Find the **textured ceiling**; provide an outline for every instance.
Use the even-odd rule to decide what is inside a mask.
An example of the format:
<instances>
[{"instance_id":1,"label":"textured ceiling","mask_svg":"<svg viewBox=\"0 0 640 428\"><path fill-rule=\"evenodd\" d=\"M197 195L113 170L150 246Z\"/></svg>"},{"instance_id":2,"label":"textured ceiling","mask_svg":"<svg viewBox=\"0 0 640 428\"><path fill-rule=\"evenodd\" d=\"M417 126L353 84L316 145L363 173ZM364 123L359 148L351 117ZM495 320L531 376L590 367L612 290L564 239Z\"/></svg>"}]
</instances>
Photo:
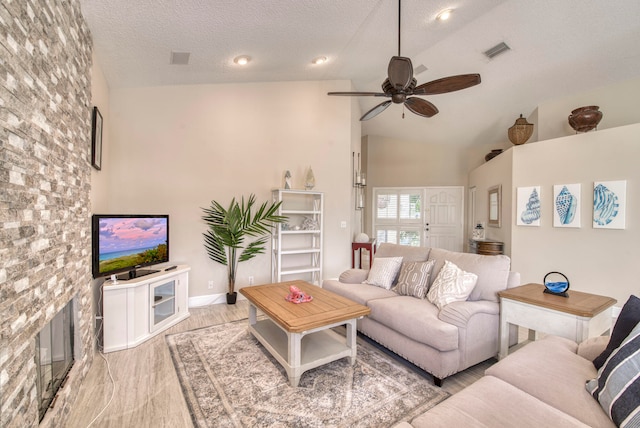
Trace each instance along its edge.
<instances>
[{"instance_id":1,"label":"textured ceiling","mask_svg":"<svg viewBox=\"0 0 640 428\"><path fill-rule=\"evenodd\" d=\"M483 84L463 91L429 97L441 112L429 120L407 112L403 120L401 105L393 105L374 119L363 123L363 133L407 140L466 145L505 142L507 129L521 112L527 117L542 101L640 76L640 0L607 1L598 0L403 0L402 5L402 55L410 57L415 68L423 64L428 70L416 75L419 84L453 74L481 73ZM351 80L358 91L379 91L390 57L397 54L397 0L80 0L83 12L93 36L97 58L111 88L184 84L341 79ZM484 51L504 40L513 50L490 60L483 55ZM169 65L171 51L191 52L189 65ZM455 12L448 22L437 22L434 17L444 8L454 8ZM253 57L248 67L242 69L233 63L233 58L243 54ZM377 98L359 98L363 113L382 100ZM322 66L311 65L311 60L321 54L330 60Z\"/></svg>"}]
</instances>

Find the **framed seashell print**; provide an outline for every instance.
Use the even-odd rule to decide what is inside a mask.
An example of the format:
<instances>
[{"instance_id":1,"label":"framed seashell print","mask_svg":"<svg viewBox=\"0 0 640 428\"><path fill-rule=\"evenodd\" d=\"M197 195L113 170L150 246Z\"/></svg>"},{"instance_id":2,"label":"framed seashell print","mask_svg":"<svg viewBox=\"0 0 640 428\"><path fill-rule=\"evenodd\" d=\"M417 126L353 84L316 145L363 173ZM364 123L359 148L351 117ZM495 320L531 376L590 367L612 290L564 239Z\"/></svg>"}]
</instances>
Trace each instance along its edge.
<instances>
[{"instance_id":1,"label":"framed seashell print","mask_svg":"<svg viewBox=\"0 0 640 428\"><path fill-rule=\"evenodd\" d=\"M593 197L593 228L621 229L625 229L626 225L626 218L625 214L626 206L626 179L619 181L610 181L594 182Z\"/></svg>"},{"instance_id":2,"label":"framed seashell print","mask_svg":"<svg viewBox=\"0 0 640 428\"><path fill-rule=\"evenodd\" d=\"M554 189L553 197L554 206L553 215L553 227L562 227L577 228L581 227L581 214L580 210L581 194L581 184L554 185Z\"/></svg>"},{"instance_id":3,"label":"framed seashell print","mask_svg":"<svg viewBox=\"0 0 640 428\"><path fill-rule=\"evenodd\" d=\"M516 214L516 224L523 226L540 226L541 208L540 186L533 186L529 187L521 187L517 188L517 198L516 205L517 209Z\"/></svg>"}]
</instances>

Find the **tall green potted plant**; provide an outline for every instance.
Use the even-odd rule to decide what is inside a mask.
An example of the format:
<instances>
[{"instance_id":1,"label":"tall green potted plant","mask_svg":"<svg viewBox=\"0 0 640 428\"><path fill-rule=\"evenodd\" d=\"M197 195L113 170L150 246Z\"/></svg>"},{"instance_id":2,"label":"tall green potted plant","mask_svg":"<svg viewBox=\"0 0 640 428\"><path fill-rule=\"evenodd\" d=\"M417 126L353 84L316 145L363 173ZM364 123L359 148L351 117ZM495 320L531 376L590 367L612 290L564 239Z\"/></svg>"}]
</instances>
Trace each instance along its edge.
<instances>
[{"instance_id":1,"label":"tall green potted plant","mask_svg":"<svg viewBox=\"0 0 640 428\"><path fill-rule=\"evenodd\" d=\"M227 209L216 201L212 201L210 208L203 208L204 214L203 219L209 228L204 235L204 244L210 259L227 267L228 277L228 283L227 304L234 304L236 300L235 283L238 263L253 259L256 255L265 253L267 241L274 225L287 221L287 217L276 215L281 202L264 203L255 209L255 195L251 194L246 202L243 196L240 201L233 198ZM258 238L250 242L250 238Z\"/></svg>"}]
</instances>

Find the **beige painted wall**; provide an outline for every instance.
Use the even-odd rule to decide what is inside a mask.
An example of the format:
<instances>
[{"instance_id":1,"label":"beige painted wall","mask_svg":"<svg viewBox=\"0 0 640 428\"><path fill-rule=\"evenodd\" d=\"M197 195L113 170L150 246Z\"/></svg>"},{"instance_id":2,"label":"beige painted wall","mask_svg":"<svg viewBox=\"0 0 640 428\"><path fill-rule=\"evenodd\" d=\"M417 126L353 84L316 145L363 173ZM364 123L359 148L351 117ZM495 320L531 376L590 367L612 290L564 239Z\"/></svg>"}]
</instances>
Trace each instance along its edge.
<instances>
[{"instance_id":1,"label":"beige painted wall","mask_svg":"<svg viewBox=\"0 0 640 428\"><path fill-rule=\"evenodd\" d=\"M598 130L602 130L640 122L640 110L638 106L638 96L640 92L640 77L616 84L597 88L583 93L548 101L540 105L537 129L539 141L566 136L575 135L575 131L568 125L568 117L573 109L583 106L598 105L604 116L598 126Z\"/></svg>"},{"instance_id":2,"label":"beige painted wall","mask_svg":"<svg viewBox=\"0 0 640 428\"><path fill-rule=\"evenodd\" d=\"M448 186L466 186L470 160L466 154L466 149L455 145L437 145L426 142L401 141L373 135L368 135L364 140L366 159L367 181L367 207L365 211L365 232L371 236L371 221L372 211L371 207L372 191L373 187L399 187Z\"/></svg>"},{"instance_id":3,"label":"beige painted wall","mask_svg":"<svg viewBox=\"0 0 640 428\"><path fill-rule=\"evenodd\" d=\"M637 280L638 243L640 239L640 228L637 221L640 210L640 169L637 165L640 154L640 124L636 124L550 140L516 147L513 156L513 183L512 196L515 200L516 187L541 185L541 223L540 227L512 226L512 268L521 273L523 283L532 282L542 283L545 273L558 270L568 276L572 289L611 296L618 300L618 306L622 306L630 294L640 294L640 286ZM593 229L592 224L593 181L627 180L626 230ZM581 210L582 224L580 228L553 228L553 184L581 183ZM512 207L513 219L517 215L516 208Z\"/></svg>"},{"instance_id":4,"label":"beige painted wall","mask_svg":"<svg viewBox=\"0 0 640 428\"><path fill-rule=\"evenodd\" d=\"M92 167L91 178L91 192L90 196L92 213L100 213L105 212L108 208L107 204L108 196L108 180L110 160L109 153L111 147L109 130L111 122L109 108L109 86L103 73L98 60L94 52L91 74L92 105L97 106L103 118L103 128L102 139L103 143L102 158L102 163L103 167L100 171Z\"/></svg>"},{"instance_id":5,"label":"beige painted wall","mask_svg":"<svg viewBox=\"0 0 640 428\"><path fill-rule=\"evenodd\" d=\"M284 171L291 170L294 188L302 188L307 167L313 167L317 190L325 193L324 277L334 277L350 266L350 250L352 219L350 175L351 152L360 139L359 128L352 123L360 116L350 98L326 97L327 91L348 91L352 87L349 81L318 82L258 83L137 88L112 90L110 94L110 146L108 209L113 212L136 213L168 213L170 217L170 251L172 264L185 263L191 265L190 296L222 296L226 289L226 269L209 260L204 249L202 233L207 229L201 219L202 211L214 199L226 204L234 197L255 193L259 201L270 200L272 188L282 187ZM237 282L239 286L248 285L248 276L254 276L256 284L270 282L271 257L263 255L251 261L240 264ZM215 289L207 289L208 280L214 280ZM347 228L340 228L341 221L347 221Z\"/></svg>"},{"instance_id":6,"label":"beige painted wall","mask_svg":"<svg viewBox=\"0 0 640 428\"><path fill-rule=\"evenodd\" d=\"M541 141L535 142L535 138L521 146L513 146L504 153L470 172L468 185L477 187L476 217L486 218L486 188L498 183L503 184L503 220L501 229L487 228L487 237L505 241L506 253L512 257L512 268L522 274L522 282L542 283L545 273L556 270L568 275L573 289L612 296L618 300L618 306L622 306L630 294L640 294L640 289L635 279L634 263L638 253L635 249L640 232L634 222L639 209L640 185L640 169L636 168L640 155L640 111L633 106L633 95L640 92L640 78L574 95L544 102L529 116L529 121L536 124L536 131ZM625 230L592 229L593 181L627 180L627 226ZM556 228L552 227L553 201L553 185L581 183L581 205L582 227L578 229L570 228ZM540 227L516 226L516 209L515 204L517 187L541 185L542 218ZM605 115L597 131L577 135L567 124L567 116L572 109L584 105L599 105Z\"/></svg>"},{"instance_id":7,"label":"beige painted wall","mask_svg":"<svg viewBox=\"0 0 640 428\"><path fill-rule=\"evenodd\" d=\"M512 212L511 207L513 202L513 198L511 190L512 186L512 180L511 175L514 150L510 149L470 172L469 176L469 186L475 186L476 192L476 205L475 209L476 217L476 222L482 222L485 227L485 239L492 239L504 242L504 251L506 255L511 255L511 236ZM488 189L497 185L501 185L501 227L494 227L488 226ZM471 224L467 223L467 232L474 226Z\"/></svg>"}]
</instances>

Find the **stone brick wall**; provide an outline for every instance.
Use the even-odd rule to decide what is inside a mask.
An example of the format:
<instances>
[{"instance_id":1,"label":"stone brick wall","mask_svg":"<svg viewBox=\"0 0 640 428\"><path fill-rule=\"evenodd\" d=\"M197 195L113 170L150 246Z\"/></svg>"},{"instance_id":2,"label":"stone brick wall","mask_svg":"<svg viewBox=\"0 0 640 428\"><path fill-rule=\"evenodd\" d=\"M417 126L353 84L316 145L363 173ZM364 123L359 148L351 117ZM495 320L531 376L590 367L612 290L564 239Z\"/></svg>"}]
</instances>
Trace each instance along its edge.
<instances>
[{"instance_id":1,"label":"stone brick wall","mask_svg":"<svg viewBox=\"0 0 640 428\"><path fill-rule=\"evenodd\" d=\"M93 307L91 293L90 190L91 104L90 73L92 44L90 34L81 15L79 0L2 0L0 7L0 427L27 427L39 425L36 399L35 334L70 300L76 296L76 336L79 340L76 362L53 410L43 421L45 426L62 426L94 355Z\"/></svg>"}]
</instances>

